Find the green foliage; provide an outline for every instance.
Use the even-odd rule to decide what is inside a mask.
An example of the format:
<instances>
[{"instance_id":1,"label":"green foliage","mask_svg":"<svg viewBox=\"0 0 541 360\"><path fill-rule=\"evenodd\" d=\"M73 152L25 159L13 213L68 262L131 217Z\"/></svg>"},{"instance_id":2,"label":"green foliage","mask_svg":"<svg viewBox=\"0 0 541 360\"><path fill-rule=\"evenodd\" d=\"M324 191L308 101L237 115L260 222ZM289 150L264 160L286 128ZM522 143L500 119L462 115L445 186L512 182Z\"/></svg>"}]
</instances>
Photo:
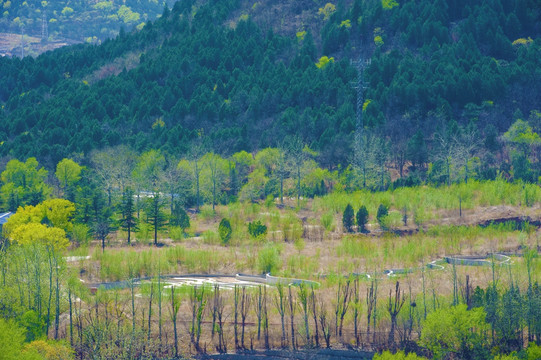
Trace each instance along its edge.
<instances>
[{"instance_id":1,"label":"green foliage","mask_svg":"<svg viewBox=\"0 0 541 360\"><path fill-rule=\"evenodd\" d=\"M170 225L175 226L177 226L184 230L189 228L190 226L190 219L185 209L179 203L175 203L173 209L173 211L170 217Z\"/></svg>"},{"instance_id":2,"label":"green foliage","mask_svg":"<svg viewBox=\"0 0 541 360\"><path fill-rule=\"evenodd\" d=\"M259 249L257 264L259 272L266 273L276 274L281 268L280 250L275 244L271 243L267 243L260 251Z\"/></svg>"},{"instance_id":3,"label":"green foliage","mask_svg":"<svg viewBox=\"0 0 541 360\"><path fill-rule=\"evenodd\" d=\"M258 238L265 237L267 233L267 226L263 224L262 224L260 220L256 220L258 221L249 222L248 225L248 231L252 238L256 239Z\"/></svg>"},{"instance_id":4,"label":"green foliage","mask_svg":"<svg viewBox=\"0 0 541 360\"><path fill-rule=\"evenodd\" d=\"M433 354L435 359L442 359L448 354L453 353L459 356L472 351L475 347L483 347L486 340L487 332L489 327L485 320L486 312L481 308L476 308L468 311L466 305L458 305L453 307L440 309L429 314L422 324L423 330L421 337L421 343L429 349Z\"/></svg>"},{"instance_id":5,"label":"green foliage","mask_svg":"<svg viewBox=\"0 0 541 360\"><path fill-rule=\"evenodd\" d=\"M538 345L534 343L530 343L526 351L527 355L527 360L541 359L541 346Z\"/></svg>"},{"instance_id":6,"label":"green foliage","mask_svg":"<svg viewBox=\"0 0 541 360\"><path fill-rule=\"evenodd\" d=\"M354 212L353 207L348 203L343 212L342 221L343 226L345 231L347 232L351 232L353 227L355 223Z\"/></svg>"},{"instance_id":7,"label":"green foliage","mask_svg":"<svg viewBox=\"0 0 541 360\"><path fill-rule=\"evenodd\" d=\"M321 216L321 225L328 231L334 231L335 227L335 222L334 213L331 211L329 211Z\"/></svg>"},{"instance_id":8,"label":"green foliage","mask_svg":"<svg viewBox=\"0 0 541 360\"><path fill-rule=\"evenodd\" d=\"M232 234L232 230L231 225L229 220L225 218L224 218L220 221L219 225L218 230L221 242L225 245L228 245L231 239Z\"/></svg>"},{"instance_id":9,"label":"green foliage","mask_svg":"<svg viewBox=\"0 0 541 360\"><path fill-rule=\"evenodd\" d=\"M388 208L385 204L380 204L377 210L377 213L376 218L380 226L383 230L387 230L389 229L386 222L389 212L388 213Z\"/></svg>"},{"instance_id":10,"label":"green foliage","mask_svg":"<svg viewBox=\"0 0 541 360\"><path fill-rule=\"evenodd\" d=\"M356 215L356 222L360 232L364 232L366 231L366 227L365 227L368 222L368 219L369 215L368 211L364 205L362 205L359 209Z\"/></svg>"},{"instance_id":11,"label":"green foliage","mask_svg":"<svg viewBox=\"0 0 541 360\"><path fill-rule=\"evenodd\" d=\"M57 164L57 165L55 174L59 182L62 189L66 189L66 188L75 184L80 180L81 176L82 167L74 161L70 159L64 159Z\"/></svg>"},{"instance_id":12,"label":"green foliage","mask_svg":"<svg viewBox=\"0 0 541 360\"><path fill-rule=\"evenodd\" d=\"M121 214L120 225L123 230L127 231L128 235L128 245L131 241L131 233L137 231L138 227L138 219L134 215L136 209L133 198L135 193L129 187L123 194L120 212Z\"/></svg>"},{"instance_id":13,"label":"green foliage","mask_svg":"<svg viewBox=\"0 0 541 360\"><path fill-rule=\"evenodd\" d=\"M170 238L174 241L181 241L184 237L184 230L182 227L176 226L171 226L169 229L169 234Z\"/></svg>"},{"instance_id":14,"label":"green foliage","mask_svg":"<svg viewBox=\"0 0 541 360\"><path fill-rule=\"evenodd\" d=\"M327 67L329 63L334 63L334 58L332 57L322 56L316 64L316 67L319 69L323 69Z\"/></svg>"},{"instance_id":15,"label":"green foliage","mask_svg":"<svg viewBox=\"0 0 541 360\"><path fill-rule=\"evenodd\" d=\"M381 0L381 4L383 9L387 9L385 10L391 9L397 6L399 6L399 3L395 0Z\"/></svg>"},{"instance_id":16,"label":"green foliage","mask_svg":"<svg viewBox=\"0 0 541 360\"><path fill-rule=\"evenodd\" d=\"M159 194L155 192L151 198L147 199L145 209L146 217L146 221L149 226L153 229L154 235L154 244L157 245L158 234L159 230L163 229L167 221L167 217L163 211L164 203Z\"/></svg>"},{"instance_id":17,"label":"green foliage","mask_svg":"<svg viewBox=\"0 0 541 360\"><path fill-rule=\"evenodd\" d=\"M334 4L330 3L326 3L324 7L323 8L319 8L318 13L319 14L324 16L324 20L329 20L329 19L336 11L336 7Z\"/></svg>"},{"instance_id":18,"label":"green foliage","mask_svg":"<svg viewBox=\"0 0 541 360\"><path fill-rule=\"evenodd\" d=\"M529 146L541 144L541 139L539 135L533 131L531 126L526 122L520 119L518 119L513 123L509 129L503 136L506 140L518 144L524 144Z\"/></svg>"},{"instance_id":19,"label":"green foliage","mask_svg":"<svg viewBox=\"0 0 541 360\"><path fill-rule=\"evenodd\" d=\"M71 232L71 236L70 238L72 242L77 244L80 246L87 246L91 238L90 235L90 229L87 225L83 224L74 224Z\"/></svg>"},{"instance_id":20,"label":"green foliage","mask_svg":"<svg viewBox=\"0 0 541 360\"><path fill-rule=\"evenodd\" d=\"M33 359L37 359L39 357L26 356L29 354L22 354L23 343L25 339L24 330L20 328L17 324L12 321L7 321L0 317L0 349L2 349L2 354L1 356L3 360Z\"/></svg>"},{"instance_id":21,"label":"green foliage","mask_svg":"<svg viewBox=\"0 0 541 360\"><path fill-rule=\"evenodd\" d=\"M51 188L44 181L47 176L48 171L43 168L38 168L39 165L36 159L32 157L27 159L24 163L14 159L9 161L1 175L1 179L3 184L0 190L4 204L8 204L10 211L15 212L19 206L28 204L32 205L36 205L48 197L51 192Z\"/></svg>"},{"instance_id":22,"label":"green foliage","mask_svg":"<svg viewBox=\"0 0 541 360\"><path fill-rule=\"evenodd\" d=\"M380 354L375 354L373 358L375 360L423 360L427 358L420 356L419 356L414 353L408 353L407 355L402 351L395 353L394 354L388 351L385 351Z\"/></svg>"}]
</instances>

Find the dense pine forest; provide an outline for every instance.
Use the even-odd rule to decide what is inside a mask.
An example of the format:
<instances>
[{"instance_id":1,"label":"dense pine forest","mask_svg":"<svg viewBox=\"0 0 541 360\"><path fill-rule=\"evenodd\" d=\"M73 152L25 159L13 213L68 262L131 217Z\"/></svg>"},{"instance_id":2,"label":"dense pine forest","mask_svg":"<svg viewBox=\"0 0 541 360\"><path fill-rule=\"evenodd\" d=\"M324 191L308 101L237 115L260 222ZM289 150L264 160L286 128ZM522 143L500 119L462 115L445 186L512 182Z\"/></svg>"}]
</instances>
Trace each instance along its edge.
<instances>
[{"instance_id":1,"label":"dense pine forest","mask_svg":"<svg viewBox=\"0 0 541 360\"><path fill-rule=\"evenodd\" d=\"M83 43L21 58L0 56L0 359L155 359L202 358L227 354L284 357L398 359L473 359L500 360L541 358L541 186L541 0L348 0L248 1L244 0L116 1L0 1L0 31L16 32L22 28L39 33L41 14L46 13L51 38L84 36Z\"/></svg>"}]
</instances>

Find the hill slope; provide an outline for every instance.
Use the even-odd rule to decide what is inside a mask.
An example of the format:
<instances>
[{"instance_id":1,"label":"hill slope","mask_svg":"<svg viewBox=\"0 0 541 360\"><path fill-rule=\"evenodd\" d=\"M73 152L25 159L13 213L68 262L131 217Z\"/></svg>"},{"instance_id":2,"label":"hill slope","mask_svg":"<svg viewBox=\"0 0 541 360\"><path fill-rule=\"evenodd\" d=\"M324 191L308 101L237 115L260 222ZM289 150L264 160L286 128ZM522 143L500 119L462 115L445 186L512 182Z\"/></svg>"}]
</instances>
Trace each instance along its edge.
<instances>
[{"instance_id":1,"label":"hill slope","mask_svg":"<svg viewBox=\"0 0 541 360\"><path fill-rule=\"evenodd\" d=\"M470 123L481 136L494 139L519 118L529 120L535 131L539 132L539 121L532 111L541 109L540 4L534 0L492 1L475 4L460 0L416 1L340 1L335 4L313 1L272 1L250 4L245 1L198 1L182 0L154 23L150 22L141 30L121 34L99 46L79 45L44 54L36 59L0 59L0 132L3 142L0 154L18 157L35 156L52 165L61 158L101 147L127 143L139 150L158 148L173 153L186 153L191 141L202 133L209 139L215 151L227 154L239 150L252 150L276 145L290 134L297 134L320 154L319 161L329 167L349 163L355 125L357 69L350 63L361 55L372 61L365 71L364 125L393 145L392 155L401 154L403 163L424 164L428 159L418 159L410 140L415 135L421 149L435 150L434 132L457 134ZM490 144L483 142L481 147L494 151Z\"/></svg>"}]
</instances>

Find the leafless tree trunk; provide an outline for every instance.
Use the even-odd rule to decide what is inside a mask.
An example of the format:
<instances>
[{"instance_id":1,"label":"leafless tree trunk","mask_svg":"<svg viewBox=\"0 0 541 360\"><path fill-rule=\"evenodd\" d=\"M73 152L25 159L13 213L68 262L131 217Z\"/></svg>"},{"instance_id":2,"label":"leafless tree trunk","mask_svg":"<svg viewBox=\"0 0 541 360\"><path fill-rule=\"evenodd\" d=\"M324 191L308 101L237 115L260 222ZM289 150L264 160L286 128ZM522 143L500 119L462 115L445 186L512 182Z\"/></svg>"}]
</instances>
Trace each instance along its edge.
<instances>
[{"instance_id":1,"label":"leafless tree trunk","mask_svg":"<svg viewBox=\"0 0 541 360\"><path fill-rule=\"evenodd\" d=\"M367 339L369 339L370 334L370 330L371 320L373 313L375 305L376 299L376 293L377 289L375 288L375 284L373 280L369 289L367 289L367 296L366 300L367 306Z\"/></svg>"},{"instance_id":2,"label":"leafless tree trunk","mask_svg":"<svg viewBox=\"0 0 541 360\"><path fill-rule=\"evenodd\" d=\"M329 322L328 321L327 315L327 311L325 307L324 302L321 300L319 304L319 319L321 327L321 329L326 345L327 348L330 348L331 330L331 326Z\"/></svg>"},{"instance_id":3,"label":"leafless tree trunk","mask_svg":"<svg viewBox=\"0 0 541 360\"><path fill-rule=\"evenodd\" d=\"M311 298L310 298L312 309L312 313L314 322L315 330L314 336L315 340L315 345L318 349L320 347L319 338L319 334L318 321L317 312L316 301L317 303L315 292L313 287L312 285L311 292Z\"/></svg>"},{"instance_id":4,"label":"leafless tree trunk","mask_svg":"<svg viewBox=\"0 0 541 360\"><path fill-rule=\"evenodd\" d=\"M291 335L292 347L295 351L296 349L295 331L294 327L295 323L294 324L294 319L296 304L294 304L293 293L292 295L291 284L288 288L289 294L289 309L290 313L291 329Z\"/></svg>"},{"instance_id":5,"label":"leafless tree trunk","mask_svg":"<svg viewBox=\"0 0 541 360\"><path fill-rule=\"evenodd\" d=\"M349 277L346 281L344 286L340 280L339 282L337 292L337 297L335 311L335 335L342 337L343 322L349 306L351 293L350 288L351 280Z\"/></svg>"},{"instance_id":6,"label":"leafless tree trunk","mask_svg":"<svg viewBox=\"0 0 541 360\"><path fill-rule=\"evenodd\" d=\"M239 350L238 329L238 312L239 294L239 290L237 285L235 285L234 290L234 332L235 350L237 351Z\"/></svg>"},{"instance_id":7,"label":"leafless tree trunk","mask_svg":"<svg viewBox=\"0 0 541 360\"><path fill-rule=\"evenodd\" d=\"M285 313L284 298L284 288L283 284L279 283L276 286L278 294L274 299L274 302L277 309L280 315L281 323L282 334L281 339L281 346L284 347L286 346L286 340L285 321L284 317Z\"/></svg>"},{"instance_id":8,"label":"leafless tree trunk","mask_svg":"<svg viewBox=\"0 0 541 360\"><path fill-rule=\"evenodd\" d=\"M397 321L397 317L403 306L405 302L404 294L400 290L400 285L398 281L396 283L394 301L392 295L392 289L389 290L389 298L387 310L388 310L391 320L391 329L390 329L388 342L390 346L394 348L394 334L396 326Z\"/></svg>"},{"instance_id":9,"label":"leafless tree trunk","mask_svg":"<svg viewBox=\"0 0 541 360\"><path fill-rule=\"evenodd\" d=\"M225 306L223 298L220 292L219 287L220 286L216 285L215 290L215 304L216 314L218 326L218 343L219 341L218 350L221 353L227 353L227 347L224 336L224 312Z\"/></svg>"},{"instance_id":10,"label":"leafless tree trunk","mask_svg":"<svg viewBox=\"0 0 541 360\"><path fill-rule=\"evenodd\" d=\"M262 285L258 286L258 294L257 313L258 325L257 336L258 342L260 339L261 332L262 312L262 290L261 286Z\"/></svg>"},{"instance_id":11,"label":"leafless tree trunk","mask_svg":"<svg viewBox=\"0 0 541 360\"><path fill-rule=\"evenodd\" d=\"M358 323L359 313L361 305L360 306L359 285L359 278L357 277L354 281L354 334L357 348L358 347L360 347L360 335L358 330L359 328Z\"/></svg>"},{"instance_id":12,"label":"leafless tree trunk","mask_svg":"<svg viewBox=\"0 0 541 360\"><path fill-rule=\"evenodd\" d=\"M154 286L152 282L151 282L149 302L148 323L148 330L147 341L150 341L151 333L151 323L152 309L153 291Z\"/></svg>"},{"instance_id":13,"label":"leafless tree trunk","mask_svg":"<svg viewBox=\"0 0 541 360\"><path fill-rule=\"evenodd\" d=\"M175 358L178 358L178 340L177 321L177 317L180 306L180 302L176 302L175 291L175 287L171 285L171 318L173 325L174 336L174 340Z\"/></svg>"},{"instance_id":14,"label":"leafless tree trunk","mask_svg":"<svg viewBox=\"0 0 541 360\"><path fill-rule=\"evenodd\" d=\"M241 309L241 319L242 323L241 338L241 348L246 349L244 340L245 338L245 334L246 318L249 311L250 306L251 302L251 298L249 294L246 293L246 288L244 285L242 288Z\"/></svg>"},{"instance_id":15,"label":"leafless tree trunk","mask_svg":"<svg viewBox=\"0 0 541 360\"><path fill-rule=\"evenodd\" d=\"M265 349L270 349L269 336L268 320L267 303L267 289L268 288L264 287L263 304L263 319L264 331L265 345Z\"/></svg>"},{"instance_id":16,"label":"leafless tree trunk","mask_svg":"<svg viewBox=\"0 0 541 360\"><path fill-rule=\"evenodd\" d=\"M304 318L305 329L306 335L306 344L307 346L311 346L311 342L309 324L308 320L309 312L309 297L307 288L305 284L301 283L299 287L299 299L302 307Z\"/></svg>"}]
</instances>

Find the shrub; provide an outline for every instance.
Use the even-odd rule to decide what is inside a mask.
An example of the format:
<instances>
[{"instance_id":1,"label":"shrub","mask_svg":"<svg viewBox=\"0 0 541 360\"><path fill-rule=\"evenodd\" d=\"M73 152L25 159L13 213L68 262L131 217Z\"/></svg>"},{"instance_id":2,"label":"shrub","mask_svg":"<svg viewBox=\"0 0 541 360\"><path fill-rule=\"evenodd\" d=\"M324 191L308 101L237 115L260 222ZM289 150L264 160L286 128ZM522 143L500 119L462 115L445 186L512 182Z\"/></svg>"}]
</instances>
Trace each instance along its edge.
<instances>
[{"instance_id":1,"label":"shrub","mask_svg":"<svg viewBox=\"0 0 541 360\"><path fill-rule=\"evenodd\" d=\"M368 215L369 217L368 211L364 205L362 205L358 211L356 215L356 221L360 232L366 232L366 227L365 227L368 221Z\"/></svg>"},{"instance_id":2,"label":"shrub","mask_svg":"<svg viewBox=\"0 0 541 360\"><path fill-rule=\"evenodd\" d=\"M178 226L171 226L169 231L169 235L171 239L175 241L179 241L183 239L184 235L184 231L183 231L182 227Z\"/></svg>"},{"instance_id":3,"label":"shrub","mask_svg":"<svg viewBox=\"0 0 541 360\"><path fill-rule=\"evenodd\" d=\"M90 230L88 226L83 224L74 224L71 233L71 240L79 245L84 245L82 246L88 245L88 243L90 239Z\"/></svg>"},{"instance_id":4,"label":"shrub","mask_svg":"<svg viewBox=\"0 0 541 360\"><path fill-rule=\"evenodd\" d=\"M486 322L486 313L483 308L475 308L467 311L467 305L458 305L453 307L439 309L429 314L422 324L423 331L421 337L420 343L428 348L433 354L435 359L441 359L451 352L456 354L459 358L463 358L462 355L472 351L472 350L483 346L485 331L490 327Z\"/></svg>"},{"instance_id":5,"label":"shrub","mask_svg":"<svg viewBox=\"0 0 541 360\"><path fill-rule=\"evenodd\" d=\"M427 358L419 356L414 353L410 353L406 355L403 351L400 351L394 354L388 351L385 351L380 354L375 354L373 358L375 360L420 360L425 359Z\"/></svg>"},{"instance_id":6,"label":"shrub","mask_svg":"<svg viewBox=\"0 0 541 360\"><path fill-rule=\"evenodd\" d=\"M190 227L190 219L187 213L183 207L178 204L175 204L175 206L171 215L170 222L171 225L180 227L184 230Z\"/></svg>"},{"instance_id":7,"label":"shrub","mask_svg":"<svg viewBox=\"0 0 541 360\"><path fill-rule=\"evenodd\" d=\"M220 238L218 233L214 231L210 230L209 230L202 232L201 236L205 244L217 244L220 242Z\"/></svg>"},{"instance_id":8,"label":"shrub","mask_svg":"<svg viewBox=\"0 0 541 360\"><path fill-rule=\"evenodd\" d=\"M136 237L137 241L143 242L147 242L150 241L151 237L151 227L150 225L145 223L141 223L139 227L138 231L136 231Z\"/></svg>"},{"instance_id":9,"label":"shrub","mask_svg":"<svg viewBox=\"0 0 541 360\"><path fill-rule=\"evenodd\" d=\"M348 203L343 213L343 220L342 218L344 228L347 232L351 232L354 224L354 211L352 206Z\"/></svg>"},{"instance_id":10,"label":"shrub","mask_svg":"<svg viewBox=\"0 0 541 360\"><path fill-rule=\"evenodd\" d=\"M380 204L377 211L377 220L380 226L383 230L387 230L388 228L386 223L385 222L388 215L388 209L386 205Z\"/></svg>"},{"instance_id":11,"label":"shrub","mask_svg":"<svg viewBox=\"0 0 541 360\"><path fill-rule=\"evenodd\" d=\"M250 235L254 238L257 238L261 236L265 236L267 233L267 229L266 225L263 225L260 220L259 220L252 222L248 223L248 231Z\"/></svg>"},{"instance_id":12,"label":"shrub","mask_svg":"<svg viewBox=\"0 0 541 360\"><path fill-rule=\"evenodd\" d=\"M223 218L220 223L218 228L219 236L221 240L222 244L227 245L231 239L232 231L231 225L229 220L225 218Z\"/></svg>"},{"instance_id":13,"label":"shrub","mask_svg":"<svg viewBox=\"0 0 541 360\"><path fill-rule=\"evenodd\" d=\"M280 252L277 246L271 243L268 243L259 251L258 256L258 269L263 273L270 273L275 274L280 268Z\"/></svg>"},{"instance_id":14,"label":"shrub","mask_svg":"<svg viewBox=\"0 0 541 360\"><path fill-rule=\"evenodd\" d=\"M328 231L334 231L335 227L334 220L334 216L332 210L321 216L321 225Z\"/></svg>"}]
</instances>

